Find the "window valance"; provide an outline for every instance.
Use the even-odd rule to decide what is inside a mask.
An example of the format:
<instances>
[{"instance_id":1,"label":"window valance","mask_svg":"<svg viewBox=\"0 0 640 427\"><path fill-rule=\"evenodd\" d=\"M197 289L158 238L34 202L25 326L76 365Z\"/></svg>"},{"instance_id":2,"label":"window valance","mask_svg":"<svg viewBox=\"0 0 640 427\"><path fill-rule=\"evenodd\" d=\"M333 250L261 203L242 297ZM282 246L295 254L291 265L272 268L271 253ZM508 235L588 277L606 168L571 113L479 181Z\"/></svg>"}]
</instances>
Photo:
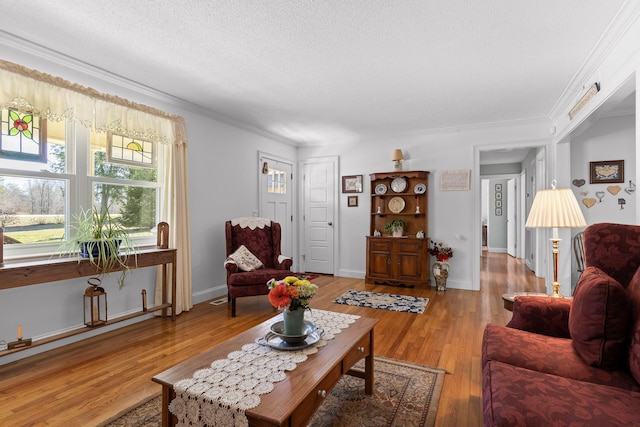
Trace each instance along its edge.
<instances>
[{"instance_id":1,"label":"window valance","mask_svg":"<svg viewBox=\"0 0 640 427\"><path fill-rule=\"evenodd\" d=\"M68 120L76 121L87 127L91 127L98 132L112 132L137 139L168 144L186 144L186 131L184 119L179 116L169 114L155 108L136 103L116 96L101 93L93 89L69 82L61 78L53 76L0 59L0 108L12 108L24 113L29 112L53 121Z\"/></svg>"}]
</instances>

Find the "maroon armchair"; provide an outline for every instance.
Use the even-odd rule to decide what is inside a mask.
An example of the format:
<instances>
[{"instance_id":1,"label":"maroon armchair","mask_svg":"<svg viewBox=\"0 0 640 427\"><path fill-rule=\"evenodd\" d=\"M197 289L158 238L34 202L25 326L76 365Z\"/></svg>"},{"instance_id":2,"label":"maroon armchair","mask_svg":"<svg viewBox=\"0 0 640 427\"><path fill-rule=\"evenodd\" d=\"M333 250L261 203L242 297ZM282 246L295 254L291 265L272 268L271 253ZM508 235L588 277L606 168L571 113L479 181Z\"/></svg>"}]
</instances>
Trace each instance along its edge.
<instances>
[{"instance_id":1,"label":"maroon armchair","mask_svg":"<svg viewBox=\"0 0 640 427\"><path fill-rule=\"evenodd\" d=\"M530 296L517 296L514 301L512 321L506 326L490 324L485 327L482 346L483 412L484 426L531 426L554 425L623 426L640 425L640 226L608 223L599 223L587 227L584 232L585 269L578 282L573 298L560 299Z\"/></svg>"},{"instance_id":2,"label":"maroon armchair","mask_svg":"<svg viewBox=\"0 0 640 427\"><path fill-rule=\"evenodd\" d=\"M266 282L273 278L281 279L291 274L292 259L281 255L281 228L280 224L265 218L247 217L249 218L236 218L225 223L226 248L227 259L224 263L227 274L228 299L231 303L231 316L236 317L236 299L240 297L262 295L266 295L269 291Z\"/></svg>"}]
</instances>

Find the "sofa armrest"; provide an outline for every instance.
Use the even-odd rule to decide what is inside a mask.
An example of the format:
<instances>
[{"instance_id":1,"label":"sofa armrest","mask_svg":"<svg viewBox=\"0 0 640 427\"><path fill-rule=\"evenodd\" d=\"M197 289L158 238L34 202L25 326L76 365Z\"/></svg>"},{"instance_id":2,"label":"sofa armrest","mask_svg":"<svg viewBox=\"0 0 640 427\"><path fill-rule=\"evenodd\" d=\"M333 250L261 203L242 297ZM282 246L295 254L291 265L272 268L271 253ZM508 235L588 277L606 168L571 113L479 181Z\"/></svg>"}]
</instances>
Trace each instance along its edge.
<instances>
[{"instance_id":1,"label":"sofa armrest","mask_svg":"<svg viewBox=\"0 0 640 427\"><path fill-rule=\"evenodd\" d=\"M290 269L292 265L293 261L290 257L282 256L284 255L279 255L276 261L274 268L281 270L290 270Z\"/></svg>"},{"instance_id":2,"label":"sofa armrest","mask_svg":"<svg viewBox=\"0 0 640 427\"><path fill-rule=\"evenodd\" d=\"M238 273L239 269L239 268L236 262L229 258L227 258L224 263L225 268L229 274L233 274Z\"/></svg>"},{"instance_id":3,"label":"sofa armrest","mask_svg":"<svg viewBox=\"0 0 640 427\"><path fill-rule=\"evenodd\" d=\"M568 322L569 316L569 311L572 303L572 299L561 299L544 296L516 296L514 300L513 311L513 316L507 326L513 328L544 335L563 338L570 338Z\"/></svg>"}]
</instances>

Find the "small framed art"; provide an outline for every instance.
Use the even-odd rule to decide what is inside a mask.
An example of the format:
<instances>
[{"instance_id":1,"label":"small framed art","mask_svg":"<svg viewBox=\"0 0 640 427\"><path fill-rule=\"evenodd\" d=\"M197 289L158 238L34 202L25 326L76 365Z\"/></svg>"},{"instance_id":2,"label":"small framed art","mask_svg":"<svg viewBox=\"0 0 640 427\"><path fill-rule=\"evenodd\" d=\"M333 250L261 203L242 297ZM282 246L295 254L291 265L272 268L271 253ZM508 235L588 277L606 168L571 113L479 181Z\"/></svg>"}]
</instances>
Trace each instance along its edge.
<instances>
[{"instance_id":1,"label":"small framed art","mask_svg":"<svg viewBox=\"0 0 640 427\"><path fill-rule=\"evenodd\" d=\"M354 175L350 176L342 176L342 193L363 193L363 175Z\"/></svg>"},{"instance_id":2,"label":"small framed art","mask_svg":"<svg viewBox=\"0 0 640 427\"><path fill-rule=\"evenodd\" d=\"M624 183L624 160L617 160L615 161L604 161L590 162L590 184L605 183Z\"/></svg>"},{"instance_id":3,"label":"small framed art","mask_svg":"<svg viewBox=\"0 0 640 427\"><path fill-rule=\"evenodd\" d=\"M358 205L358 196L348 196L348 207L357 207Z\"/></svg>"}]
</instances>

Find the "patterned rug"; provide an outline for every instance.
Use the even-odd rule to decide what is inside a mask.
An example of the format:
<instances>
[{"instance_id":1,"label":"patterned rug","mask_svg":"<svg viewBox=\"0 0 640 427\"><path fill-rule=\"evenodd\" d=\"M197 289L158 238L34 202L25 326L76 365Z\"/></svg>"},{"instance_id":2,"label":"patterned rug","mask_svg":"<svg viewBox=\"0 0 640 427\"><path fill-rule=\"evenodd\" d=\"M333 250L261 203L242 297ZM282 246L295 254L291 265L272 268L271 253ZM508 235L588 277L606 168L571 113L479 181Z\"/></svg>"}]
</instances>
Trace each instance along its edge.
<instances>
[{"instance_id":1,"label":"patterned rug","mask_svg":"<svg viewBox=\"0 0 640 427\"><path fill-rule=\"evenodd\" d=\"M374 393L371 397L364 393L364 379L344 375L314 415L309 425L315 427L375 427L379 426L412 427L430 427L434 425L437 411L439 398L446 371L421 365L375 356ZM109 427L156 427L161 425L161 416L160 412L161 400L159 395L105 425ZM364 371L363 359L353 368Z\"/></svg>"},{"instance_id":2,"label":"patterned rug","mask_svg":"<svg viewBox=\"0 0 640 427\"><path fill-rule=\"evenodd\" d=\"M429 301L428 298L389 294L364 291L349 290L333 301L335 303L389 310L402 312L423 313Z\"/></svg>"}]
</instances>

